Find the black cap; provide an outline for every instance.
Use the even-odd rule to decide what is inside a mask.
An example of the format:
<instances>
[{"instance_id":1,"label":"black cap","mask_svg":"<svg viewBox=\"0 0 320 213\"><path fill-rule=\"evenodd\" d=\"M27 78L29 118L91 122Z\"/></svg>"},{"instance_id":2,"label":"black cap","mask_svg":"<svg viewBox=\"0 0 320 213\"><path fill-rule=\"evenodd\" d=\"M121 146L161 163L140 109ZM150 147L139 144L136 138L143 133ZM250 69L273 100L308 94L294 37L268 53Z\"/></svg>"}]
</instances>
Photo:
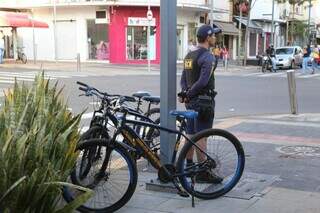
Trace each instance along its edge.
<instances>
[{"instance_id":1,"label":"black cap","mask_svg":"<svg viewBox=\"0 0 320 213\"><path fill-rule=\"evenodd\" d=\"M208 25L203 25L198 29L197 36L197 37L202 38L207 38L208 36L212 36L214 34L221 33L221 29L217 28L213 28L212 26Z\"/></svg>"}]
</instances>

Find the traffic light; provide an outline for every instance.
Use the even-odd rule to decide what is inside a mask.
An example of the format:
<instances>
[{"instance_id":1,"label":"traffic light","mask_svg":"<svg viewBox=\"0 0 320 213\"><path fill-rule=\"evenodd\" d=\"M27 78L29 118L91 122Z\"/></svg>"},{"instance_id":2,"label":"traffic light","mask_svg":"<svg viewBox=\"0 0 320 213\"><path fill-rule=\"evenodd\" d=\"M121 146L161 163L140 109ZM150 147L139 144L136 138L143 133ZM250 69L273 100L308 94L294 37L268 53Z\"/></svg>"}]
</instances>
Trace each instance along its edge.
<instances>
[{"instance_id":1,"label":"traffic light","mask_svg":"<svg viewBox=\"0 0 320 213\"><path fill-rule=\"evenodd\" d=\"M156 26L152 26L154 27L151 27L150 33L151 35L155 35L156 33Z\"/></svg>"}]
</instances>

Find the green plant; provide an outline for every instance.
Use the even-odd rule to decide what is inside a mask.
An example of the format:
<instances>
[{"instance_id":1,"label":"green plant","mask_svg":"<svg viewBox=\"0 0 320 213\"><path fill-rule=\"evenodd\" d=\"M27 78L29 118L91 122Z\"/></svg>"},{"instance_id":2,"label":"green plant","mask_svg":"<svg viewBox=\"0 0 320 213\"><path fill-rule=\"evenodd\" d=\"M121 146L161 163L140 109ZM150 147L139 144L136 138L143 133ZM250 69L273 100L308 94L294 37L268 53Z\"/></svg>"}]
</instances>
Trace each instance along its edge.
<instances>
[{"instance_id":1,"label":"green plant","mask_svg":"<svg viewBox=\"0 0 320 213\"><path fill-rule=\"evenodd\" d=\"M58 90L57 83L51 86L49 80L45 80L43 74L36 77L34 84L30 87L24 84L20 85L16 82L13 89L8 91L5 95L4 105L0 112L0 212L25 212L29 213L34 212L70 212L84 202L90 197L92 192L87 189L82 189L87 192L74 202L62 207L61 203L62 185L70 185L66 183L69 174L75 163L78 153L75 152L76 145L79 138L79 134L78 130L81 114L74 117L68 110L66 105L61 97L62 89Z\"/></svg>"}]
</instances>

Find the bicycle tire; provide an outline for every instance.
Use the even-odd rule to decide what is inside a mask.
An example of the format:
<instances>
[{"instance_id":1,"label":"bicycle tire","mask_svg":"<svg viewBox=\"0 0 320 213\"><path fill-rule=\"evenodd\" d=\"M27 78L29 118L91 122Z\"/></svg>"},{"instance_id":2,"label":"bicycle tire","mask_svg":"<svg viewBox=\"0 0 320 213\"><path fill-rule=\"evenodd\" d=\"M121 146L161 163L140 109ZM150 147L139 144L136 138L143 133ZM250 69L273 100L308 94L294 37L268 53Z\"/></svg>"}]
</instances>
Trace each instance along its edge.
<instances>
[{"instance_id":1,"label":"bicycle tire","mask_svg":"<svg viewBox=\"0 0 320 213\"><path fill-rule=\"evenodd\" d=\"M130 179L128 182L128 186L121 198L107 207L95 208L97 207L89 207L88 205L84 204L76 209L82 212L113 212L119 209L125 205L131 198L136 188L138 176L137 169L136 165L131 157L126 150L126 149L121 146L116 144L113 146L109 146L109 143L104 140L106 139L93 139L80 143L77 148L77 151L83 150L87 150L94 147L104 147L107 149L113 149L110 151L117 151L116 156L120 156L124 159L127 164L128 168L128 175ZM66 202L71 202L76 198L72 194L71 189L67 187L64 187L63 196ZM99 181L109 182L108 181L110 177L105 177ZM97 190L100 192L102 191Z\"/></svg>"},{"instance_id":2,"label":"bicycle tire","mask_svg":"<svg viewBox=\"0 0 320 213\"><path fill-rule=\"evenodd\" d=\"M82 141L95 138L102 138L109 139L110 137L108 132L104 127L99 125L95 125L95 126L90 127L87 131L80 135L80 141Z\"/></svg>"},{"instance_id":3,"label":"bicycle tire","mask_svg":"<svg viewBox=\"0 0 320 213\"><path fill-rule=\"evenodd\" d=\"M237 184L241 177L244 169L245 163L245 156L243 148L239 140L235 136L228 132L224 130L218 129L207 129L209 130L204 130L194 135L191 139L191 141L198 141L201 139L207 138L211 136L221 137L225 141L229 142L230 146L235 149L237 156L234 156L237 162L234 177L230 178L231 180L221 187L215 191L207 193L208 189L202 191L198 191L192 187L188 179L187 175L182 175L178 177L184 189L189 193L200 199L214 199L220 197L228 192ZM184 145L178 158L177 164L178 174L185 174L184 165L185 167L185 161L187 154L191 149L194 145L189 142Z\"/></svg>"},{"instance_id":4,"label":"bicycle tire","mask_svg":"<svg viewBox=\"0 0 320 213\"><path fill-rule=\"evenodd\" d=\"M82 176L84 176L89 172L91 165L87 163L89 163L88 158L94 158L94 154L95 154L97 150L95 149L89 149L84 151L83 155L81 157L81 165L79 174L77 174L74 169L71 171L70 178L72 183L77 185L81 185L79 179L82 179ZM80 138L79 143L92 139L108 139L110 138L107 130L106 130L101 126L93 126L81 135ZM100 149L102 148L98 148L98 150ZM81 177L78 176L80 175Z\"/></svg>"},{"instance_id":5,"label":"bicycle tire","mask_svg":"<svg viewBox=\"0 0 320 213\"><path fill-rule=\"evenodd\" d=\"M161 115L160 114L160 108L156 107L155 108L151 108L148 112L145 113L145 116L150 118L151 119L151 116L157 114ZM154 122L159 118L160 120L160 116L157 116L153 119L152 119Z\"/></svg>"}]
</instances>

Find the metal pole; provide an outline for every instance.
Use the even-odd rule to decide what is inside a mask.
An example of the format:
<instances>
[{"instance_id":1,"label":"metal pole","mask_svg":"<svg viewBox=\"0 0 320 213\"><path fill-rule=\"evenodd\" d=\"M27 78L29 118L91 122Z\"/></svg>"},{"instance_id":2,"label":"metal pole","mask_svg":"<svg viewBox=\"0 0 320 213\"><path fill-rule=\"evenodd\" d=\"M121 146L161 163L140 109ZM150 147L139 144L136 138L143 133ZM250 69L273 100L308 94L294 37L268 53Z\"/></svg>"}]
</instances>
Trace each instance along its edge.
<instances>
[{"instance_id":1,"label":"metal pole","mask_svg":"<svg viewBox=\"0 0 320 213\"><path fill-rule=\"evenodd\" d=\"M32 8L32 23L33 37L33 63L36 64L36 51L35 36L34 21L34 11Z\"/></svg>"},{"instance_id":2,"label":"metal pole","mask_svg":"<svg viewBox=\"0 0 320 213\"><path fill-rule=\"evenodd\" d=\"M286 30L286 46L288 44L289 38L289 31L288 33L289 29L289 17L287 17Z\"/></svg>"},{"instance_id":3,"label":"metal pole","mask_svg":"<svg viewBox=\"0 0 320 213\"><path fill-rule=\"evenodd\" d=\"M80 53L77 53L77 72L80 72L81 70L80 57Z\"/></svg>"},{"instance_id":4,"label":"metal pole","mask_svg":"<svg viewBox=\"0 0 320 213\"><path fill-rule=\"evenodd\" d=\"M273 0L272 3L272 16L271 31L271 45L272 43L275 47L274 43L274 39L275 41L274 36L274 10L275 0Z\"/></svg>"},{"instance_id":5,"label":"metal pole","mask_svg":"<svg viewBox=\"0 0 320 213\"><path fill-rule=\"evenodd\" d=\"M213 23L213 18L214 20L213 16L214 18L214 12L213 14L214 7L213 9L214 5L214 0L211 0L210 16L210 23L212 26Z\"/></svg>"},{"instance_id":6,"label":"metal pole","mask_svg":"<svg viewBox=\"0 0 320 213\"><path fill-rule=\"evenodd\" d=\"M311 43L310 34L310 25L311 13L311 9L312 5L311 4L311 0L309 0L309 9L308 24L308 30L307 35L308 43L310 44Z\"/></svg>"},{"instance_id":7,"label":"metal pole","mask_svg":"<svg viewBox=\"0 0 320 213\"><path fill-rule=\"evenodd\" d=\"M177 19L176 14L177 0L161 0L160 7L161 27L161 60L160 71L161 69L160 82L161 87L160 90L160 94L161 98L160 107L161 114L160 115L161 125L165 127L176 129L176 125L174 117L169 115L170 110L176 109L176 99L177 101L176 92L177 90L176 85L176 81L177 75L176 71L177 53L176 33L177 31L176 27ZM176 139L176 135L161 131L160 136L161 144L160 142L161 159L162 163L169 163L174 149L174 143Z\"/></svg>"},{"instance_id":8,"label":"metal pole","mask_svg":"<svg viewBox=\"0 0 320 213\"><path fill-rule=\"evenodd\" d=\"M57 60L57 45L56 30L56 0L53 0L53 8L54 28L53 27L54 33L54 58L56 62Z\"/></svg>"},{"instance_id":9,"label":"metal pole","mask_svg":"<svg viewBox=\"0 0 320 213\"><path fill-rule=\"evenodd\" d=\"M151 70L150 54L150 20L148 19L147 35L147 49L148 55L147 53L148 61L148 72L152 71ZM148 0L148 11L150 11L150 0Z\"/></svg>"},{"instance_id":10,"label":"metal pole","mask_svg":"<svg viewBox=\"0 0 320 213\"><path fill-rule=\"evenodd\" d=\"M240 14L239 27L238 45L238 55L239 65L242 65L241 60L240 53L241 53L240 49L241 49L242 32L241 28L242 20L242 9L239 5Z\"/></svg>"},{"instance_id":11,"label":"metal pole","mask_svg":"<svg viewBox=\"0 0 320 213\"><path fill-rule=\"evenodd\" d=\"M294 70L290 70L288 71L287 72L288 83L289 93L290 103L291 113L293 114L297 114L298 108L297 104L296 89L295 72Z\"/></svg>"}]
</instances>

